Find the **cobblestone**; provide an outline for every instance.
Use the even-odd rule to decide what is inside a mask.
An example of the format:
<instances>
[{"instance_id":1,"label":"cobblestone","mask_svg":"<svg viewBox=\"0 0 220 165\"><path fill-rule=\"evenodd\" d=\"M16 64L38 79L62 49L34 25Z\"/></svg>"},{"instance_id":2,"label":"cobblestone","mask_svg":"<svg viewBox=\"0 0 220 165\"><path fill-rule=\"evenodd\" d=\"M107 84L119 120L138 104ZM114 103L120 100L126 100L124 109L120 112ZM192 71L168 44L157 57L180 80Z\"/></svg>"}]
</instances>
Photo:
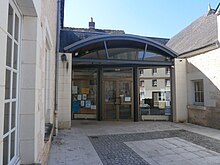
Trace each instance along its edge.
<instances>
[{"instance_id":1,"label":"cobblestone","mask_svg":"<svg viewBox=\"0 0 220 165\"><path fill-rule=\"evenodd\" d=\"M104 165L117 164L122 164L124 163L128 165L137 165L135 164L151 165L133 150L124 143L126 142L139 141L157 139L157 143L167 149L163 154L165 155L160 154L160 150L154 153L154 152L149 153L148 152L149 156L154 155L162 155L166 159L176 158L172 161L179 161L187 157L190 159L196 159L201 157L202 158L210 156L216 156L208 151L204 151L200 148L195 146L199 145L209 150L211 150L220 153L220 141L215 139L211 138L191 132L183 130L171 130L167 131L161 131L141 133L125 134L109 135L95 136L90 136L89 138L99 156L101 160ZM169 142L163 139L170 138L174 138L176 137L185 140L183 141L177 139L173 139ZM182 150L186 153L180 153L183 155L179 155L179 153L174 153ZM191 147L191 144L184 142L188 141L196 145ZM168 149L175 149L173 151ZM191 153L194 152L195 154ZM185 147L184 148L179 147Z\"/></svg>"}]
</instances>

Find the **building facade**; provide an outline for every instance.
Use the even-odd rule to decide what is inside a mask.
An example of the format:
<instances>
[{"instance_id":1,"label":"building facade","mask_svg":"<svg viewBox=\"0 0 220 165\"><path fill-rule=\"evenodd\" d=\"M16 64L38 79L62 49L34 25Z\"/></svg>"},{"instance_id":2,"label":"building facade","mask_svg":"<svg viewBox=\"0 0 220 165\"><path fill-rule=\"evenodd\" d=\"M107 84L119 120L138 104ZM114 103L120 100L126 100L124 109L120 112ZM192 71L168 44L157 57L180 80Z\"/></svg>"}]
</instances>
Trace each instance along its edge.
<instances>
[{"instance_id":1,"label":"building facade","mask_svg":"<svg viewBox=\"0 0 220 165\"><path fill-rule=\"evenodd\" d=\"M1 52L0 73L0 159L0 164L4 165L9 164L21 164L46 163L47 152L49 151L50 137L46 132L54 123L55 97L55 65L57 22L57 2L51 0L47 1L39 0L5 0L1 1L0 12L1 10L0 22L0 48Z\"/></svg>"},{"instance_id":2,"label":"building facade","mask_svg":"<svg viewBox=\"0 0 220 165\"><path fill-rule=\"evenodd\" d=\"M220 127L219 118L220 120L220 108L219 104L220 100L219 94L220 84L220 79L217 75L220 69L219 61L220 49L219 45L220 18L220 5L215 9L211 9L205 14L193 22L187 27L170 39L166 45L178 53L179 57L175 61L175 68L176 76L175 80L176 104L176 113L180 114L176 121L188 122L201 125L219 129Z\"/></svg>"}]
</instances>

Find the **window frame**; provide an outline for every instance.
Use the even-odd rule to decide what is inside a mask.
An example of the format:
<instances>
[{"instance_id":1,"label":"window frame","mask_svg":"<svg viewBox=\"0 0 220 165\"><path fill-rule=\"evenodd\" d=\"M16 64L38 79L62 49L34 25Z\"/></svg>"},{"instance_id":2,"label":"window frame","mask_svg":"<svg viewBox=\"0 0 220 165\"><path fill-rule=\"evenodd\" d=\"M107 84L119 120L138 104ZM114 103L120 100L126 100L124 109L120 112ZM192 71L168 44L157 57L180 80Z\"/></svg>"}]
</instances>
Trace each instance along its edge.
<instances>
[{"instance_id":1,"label":"window frame","mask_svg":"<svg viewBox=\"0 0 220 165\"><path fill-rule=\"evenodd\" d=\"M3 140L3 145L2 151L3 149L2 161L0 164L14 164L19 160L18 149L19 145L18 140L18 116L19 92L19 75L20 65L19 67L20 59L20 49L21 41L20 37L21 33L21 15L16 5L12 0L8 1L8 10L7 27L6 36L7 34L6 51L6 56L7 60L5 62L5 89L9 91L7 94L5 90L4 106L3 123L3 127L5 127L6 122L7 122L8 126L7 130L3 130L3 137L2 142ZM6 144L7 148L5 152L4 150L4 140L6 141ZM7 77L6 73L10 74L9 75L10 80L8 81L6 78ZM8 111L7 113L8 117L7 116L8 121L4 120L6 119L5 112ZM9 9L12 9L12 15L9 13ZM8 40L11 40L10 46L9 48L9 44ZM10 62L8 63L7 59L8 60L9 58ZM8 105L8 107L6 110L6 105ZM10 24L9 21L13 21ZM8 95L9 93L9 96L5 96ZM11 27L8 26L10 25Z\"/></svg>"},{"instance_id":2,"label":"window frame","mask_svg":"<svg viewBox=\"0 0 220 165\"><path fill-rule=\"evenodd\" d=\"M152 87L157 87L158 84L157 79L153 79L152 82ZM156 83L155 84L155 82L156 82Z\"/></svg>"},{"instance_id":3,"label":"window frame","mask_svg":"<svg viewBox=\"0 0 220 165\"><path fill-rule=\"evenodd\" d=\"M157 74L158 70L157 72L157 68L152 68L152 75L153 75Z\"/></svg>"},{"instance_id":4,"label":"window frame","mask_svg":"<svg viewBox=\"0 0 220 165\"><path fill-rule=\"evenodd\" d=\"M197 80L193 80L192 83L193 81L193 104L196 105L204 105L204 81L201 79ZM199 89L200 88L202 89Z\"/></svg>"}]
</instances>

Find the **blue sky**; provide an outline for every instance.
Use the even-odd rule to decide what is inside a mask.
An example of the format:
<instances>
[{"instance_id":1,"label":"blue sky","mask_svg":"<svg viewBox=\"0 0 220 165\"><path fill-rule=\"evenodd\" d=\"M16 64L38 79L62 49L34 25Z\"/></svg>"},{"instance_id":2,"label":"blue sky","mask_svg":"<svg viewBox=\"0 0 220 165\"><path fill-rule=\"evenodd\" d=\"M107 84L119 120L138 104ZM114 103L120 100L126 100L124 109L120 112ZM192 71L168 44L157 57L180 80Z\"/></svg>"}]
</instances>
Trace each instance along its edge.
<instances>
[{"instance_id":1,"label":"blue sky","mask_svg":"<svg viewBox=\"0 0 220 165\"><path fill-rule=\"evenodd\" d=\"M208 4L210 3L211 7L215 9L220 1L218 0L65 0L65 9L64 26L69 27L75 27L88 28L88 22L90 21L90 17L93 17L93 19L96 24L96 28L101 29L105 29L124 30L126 33L146 36L157 37L165 37L170 38L192 22L193 21L207 12L208 8Z\"/></svg>"}]
</instances>

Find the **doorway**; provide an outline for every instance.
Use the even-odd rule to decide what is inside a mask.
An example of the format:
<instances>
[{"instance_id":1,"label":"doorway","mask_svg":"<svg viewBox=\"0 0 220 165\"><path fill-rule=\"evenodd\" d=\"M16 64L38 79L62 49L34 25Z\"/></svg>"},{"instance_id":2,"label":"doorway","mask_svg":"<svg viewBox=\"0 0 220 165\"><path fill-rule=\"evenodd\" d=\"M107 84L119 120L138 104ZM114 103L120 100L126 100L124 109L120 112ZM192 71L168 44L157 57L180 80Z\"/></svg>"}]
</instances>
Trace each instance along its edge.
<instances>
[{"instance_id":1,"label":"doorway","mask_svg":"<svg viewBox=\"0 0 220 165\"><path fill-rule=\"evenodd\" d=\"M102 115L103 120L121 120L125 119L129 120L133 119L133 85L132 72L132 68L117 68L112 69L104 69L103 72L103 107L103 117Z\"/></svg>"}]
</instances>

